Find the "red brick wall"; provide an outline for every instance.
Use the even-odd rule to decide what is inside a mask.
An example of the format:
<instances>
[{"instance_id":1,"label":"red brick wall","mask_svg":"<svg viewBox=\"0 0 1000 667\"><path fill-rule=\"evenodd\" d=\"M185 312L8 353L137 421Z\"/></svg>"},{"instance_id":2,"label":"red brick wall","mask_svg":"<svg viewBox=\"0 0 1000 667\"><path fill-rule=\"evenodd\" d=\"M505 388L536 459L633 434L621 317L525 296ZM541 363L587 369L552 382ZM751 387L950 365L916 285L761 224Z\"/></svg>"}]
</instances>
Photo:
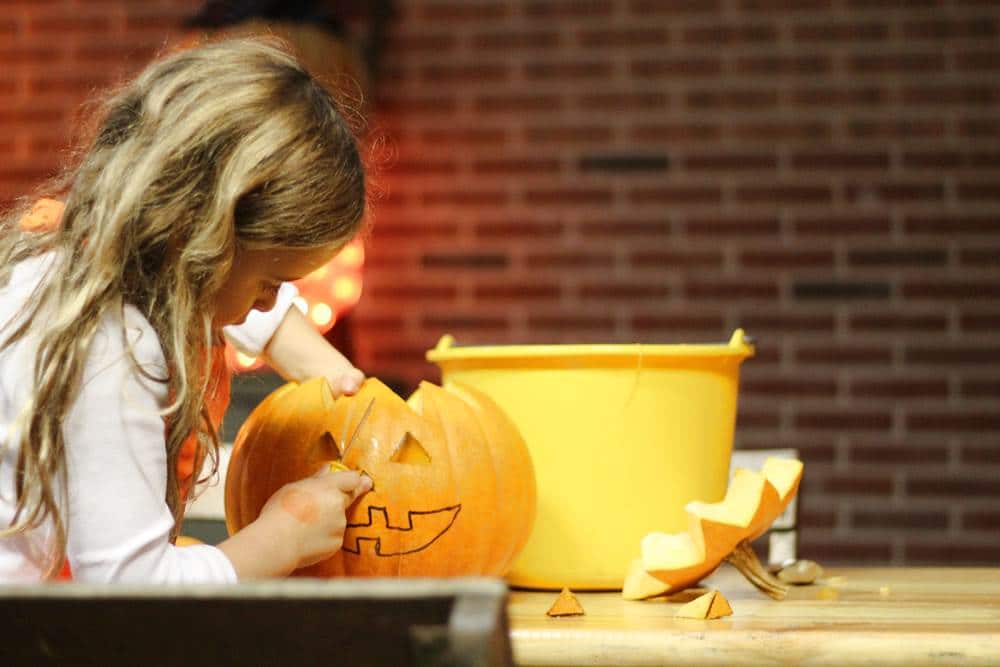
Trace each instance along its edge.
<instances>
[{"instance_id":1,"label":"red brick wall","mask_svg":"<svg viewBox=\"0 0 1000 667\"><path fill-rule=\"evenodd\" d=\"M109 85L138 70L161 47L182 16L200 6L198 0L0 0L0 177L0 202L8 202L31 191L42 179L53 174L82 114L81 104Z\"/></svg>"},{"instance_id":2,"label":"red brick wall","mask_svg":"<svg viewBox=\"0 0 1000 667\"><path fill-rule=\"evenodd\" d=\"M357 316L362 361L374 372L436 377L421 356L446 331L464 343L581 341L722 341L739 325L760 340L759 354L744 366L736 445L746 448L797 447L807 463L801 506L802 552L824 561L997 563L1000 557L1000 333L1000 3L884 0L583 0L575 2L402 2L380 91L379 118L396 142L398 160L384 180L389 194L377 213L364 303Z\"/></svg>"},{"instance_id":3,"label":"red brick wall","mask_svg":"<svg viewBox=\"0 0 1000 667\"><path fill-rule=\"evenodd\" d=\"M1000 3L983 0L721 0L437 1L399 0L373 120L390 139L396 158L378 179L383 189L369 246L365 297L352 319L359 364L370 373L410 383L438 376L422 355L446 331L463 343L619 341L722 341L739 325L760 341L758 355L744 365L736 446L744 448L797 447L807 464L800 507L801 553L825 562L995 564L1000 558L1000 333L1000 63ZM0 199L22 192L54 165L79 101L90 88L138 65L199 2L0 0Z\"/></svg>"}]
</instances>

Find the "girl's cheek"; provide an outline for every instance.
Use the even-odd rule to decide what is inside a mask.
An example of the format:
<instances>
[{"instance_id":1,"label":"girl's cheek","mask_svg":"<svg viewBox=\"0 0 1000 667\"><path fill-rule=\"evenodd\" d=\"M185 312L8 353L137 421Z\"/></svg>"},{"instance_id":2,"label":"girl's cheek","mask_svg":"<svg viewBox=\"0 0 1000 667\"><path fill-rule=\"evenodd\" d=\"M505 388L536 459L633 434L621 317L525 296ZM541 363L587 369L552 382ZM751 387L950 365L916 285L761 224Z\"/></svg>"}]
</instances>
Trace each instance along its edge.
<instances>
[{"instance_id":1,"label":"girl's cheek","mask_svg":"<svg viewBox=\"0 0 1000 667\"><path fill-rule=\"evenodd\" d=\"M258 307L258 304L247 297L245 293L241 295L232 296L228 299L222 299L218 302L214 319L219 326L234 325L242 324L252 309Z\"/></svg>"}]
</instances>

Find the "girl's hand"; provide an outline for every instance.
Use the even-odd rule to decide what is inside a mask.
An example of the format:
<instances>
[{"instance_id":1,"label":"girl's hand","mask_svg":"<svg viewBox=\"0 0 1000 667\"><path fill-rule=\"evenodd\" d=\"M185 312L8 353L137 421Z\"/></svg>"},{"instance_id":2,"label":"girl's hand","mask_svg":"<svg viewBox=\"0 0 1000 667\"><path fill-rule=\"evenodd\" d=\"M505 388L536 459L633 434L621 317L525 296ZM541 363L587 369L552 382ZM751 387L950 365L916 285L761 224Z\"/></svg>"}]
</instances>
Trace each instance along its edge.
<instances>
[{"instance_id":1,"label":"girl's hand","mask_svg":"<svg viewBox=\"0 0 1000 667\"><path fill-rule=\"evenodd\" d=\"M345 370L337 369L328 371L325 375L335 398L343 395L352 395L358 392L365 379L365 374L360 370L351 366Z\"/></svg>"},{"instance_id":2,"label":"girl's hand","mask_svg":"<svg viewBox=\"0 0 1000 667\"><path fill-rule=\"evenodd\" d=\"M262 510L258 521L272 526L278 537L293 549L294 569L314 564L328 558L341 548L346 524L346 511L355 500L371 488L371 478L354 471L332 472L326 466L311 477L285 485L270 498Z\"/></svg>"},{"instance_id":3,"label":"girl's hand","mask_svg":"<svg viewBox=\"0 0 1000 667\"><path fill-rule=\"evenodd\" d=\"M346 524L346 511L356 499L372 488L371 478L354 471L334 472L325 467L311 477L283 486L269 499L256 520L217 546L230 560L239 580L248 580L286 576L296 569L316 563L330 557L341 548Z\"/></svg>"},{"instance_id":4,"label":"girl's hand","mask_svg":"<svg viewBox=\"0 0 1000 667\"><path fill-rule=\"evenodd\" d=\"M265 349L265 356L270 366L286 380L301 382L320 376L326 378L334 396L351 395L357 392L365 378L364 373L355 367L350 360L328 342L313 326L298 309L293 307L289 310Z\"/></svg>"}]
</instances>

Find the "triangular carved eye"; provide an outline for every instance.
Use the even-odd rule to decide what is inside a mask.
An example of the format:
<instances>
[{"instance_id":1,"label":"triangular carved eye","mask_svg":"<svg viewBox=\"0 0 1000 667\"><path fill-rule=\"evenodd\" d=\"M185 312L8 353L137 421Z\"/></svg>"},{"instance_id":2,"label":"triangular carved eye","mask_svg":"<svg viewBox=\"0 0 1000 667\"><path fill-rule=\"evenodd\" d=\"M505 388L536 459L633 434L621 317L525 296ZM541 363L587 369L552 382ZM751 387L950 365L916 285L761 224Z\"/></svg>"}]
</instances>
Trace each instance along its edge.
<instances>
[{"instance_id":1,"label":"triangular carved eye","mask_svg":"<svg viewBox=\"0 0 1000 667\"><path fill-rule=\"evenodd\" d=\"M396 446L393 454L390 459L391 462L410 464L427 465L431 463L431 457L415 437L411 433L407 432Z\"/></svg>"},{"instance_id":2,"label":"triangular carved eye","mask_svg":"<svg viewBox=\"0 0 1000 667\"><path fill-rule=\"evenodd\" d=\"M342 459L342 453L338 445L334 436L328 432L323 433L315 447L316 459L325 461Z\"/></svg>"}]
</instances>

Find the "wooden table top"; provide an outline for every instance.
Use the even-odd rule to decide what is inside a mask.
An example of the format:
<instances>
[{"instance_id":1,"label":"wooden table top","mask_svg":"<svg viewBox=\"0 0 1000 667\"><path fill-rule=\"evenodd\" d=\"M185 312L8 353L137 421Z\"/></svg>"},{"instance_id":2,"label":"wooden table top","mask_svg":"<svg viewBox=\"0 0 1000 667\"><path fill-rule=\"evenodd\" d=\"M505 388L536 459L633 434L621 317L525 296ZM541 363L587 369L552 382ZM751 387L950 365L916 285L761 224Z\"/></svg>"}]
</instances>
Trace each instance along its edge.
<instances>
[{"instance_id":1,"label":"wooden table top","mask_svg":"<svg viewBox=\"0 0 1000 667\"><path fill-rule=\"evenodd\" d=\"M514 657L518 665L718 665L722 666L791 664L838 667L857 665L967 665L1000 666L1000 568L828 568L824 577L812 585L792 587L785 601L775 601L758 592L727 564L700 586L721 591L731 603L734 615L709 621L673 617L682 602L665 600L625 601L619 593L576 593L586 613L582 616L550 618L545 614L558 593L512 590L508 608Z\"/></svg>"}]
</instances>

